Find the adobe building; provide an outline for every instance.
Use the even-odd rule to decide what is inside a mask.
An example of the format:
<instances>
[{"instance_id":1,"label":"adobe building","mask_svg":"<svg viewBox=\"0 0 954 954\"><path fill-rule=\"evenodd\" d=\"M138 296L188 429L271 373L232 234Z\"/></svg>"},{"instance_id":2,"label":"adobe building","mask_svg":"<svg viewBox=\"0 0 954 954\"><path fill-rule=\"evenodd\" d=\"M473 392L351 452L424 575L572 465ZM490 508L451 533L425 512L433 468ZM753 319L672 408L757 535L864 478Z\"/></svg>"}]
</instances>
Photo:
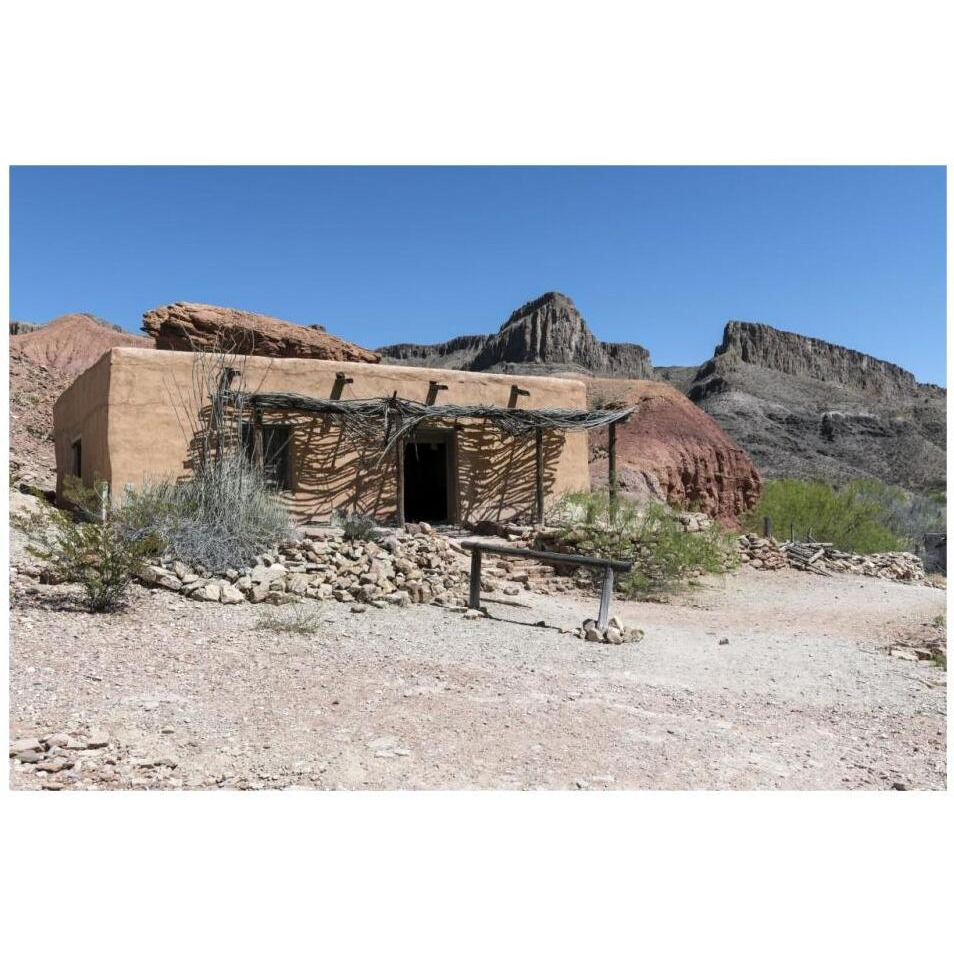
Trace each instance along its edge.
<instances>
[{"instance_id":1,"label":"adobe building","mask_svg":"<svg viewBox=\"0 0 954 954\"><path fill-rule=\"evenodd\" d=\"M607 424L607 412L587 412L585 384L572 379L504 375L327 360L241 356L227 376L225 396L237 394L234 373L245 395L243 441L299 522L324 522L336 507L372 515L377 521L401 520L401 498L405 520L460 524L482 520L539 519L541 508L565 492L590 489L586 429ZM184 351L114 348L75 380L54 405L57 494L61 500L66 476L74 473L87 484L103 479L114 497L150 478L186 477L194 467L195 422L206 419L214 397L196 399L195 373L203 355ZM627 415L619 411L610 427ZM361 423L361 434L350 422Z\"/></svg>"}]
</instances>

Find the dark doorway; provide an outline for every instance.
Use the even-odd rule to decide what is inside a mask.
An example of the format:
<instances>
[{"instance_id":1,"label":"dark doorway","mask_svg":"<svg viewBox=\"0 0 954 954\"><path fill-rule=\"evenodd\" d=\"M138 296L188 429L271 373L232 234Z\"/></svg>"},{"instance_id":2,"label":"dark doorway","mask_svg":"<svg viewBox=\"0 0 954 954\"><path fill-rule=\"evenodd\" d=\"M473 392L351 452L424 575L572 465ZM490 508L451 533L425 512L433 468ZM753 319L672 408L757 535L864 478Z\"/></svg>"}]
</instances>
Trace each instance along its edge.
<instances>
[{"instance_id":1,"label":"dark doorway","mask_svg":"<svg viewBox=\"0 0 954 954\"><path fill-rule=\"evenodd\" d=\"M431 523L447 522L449 518L449 451L447 442L442 440L417 440L406 443L404 459L405 496L405 519L412 522L424 521Z\"/></svg>"}]
</instances>

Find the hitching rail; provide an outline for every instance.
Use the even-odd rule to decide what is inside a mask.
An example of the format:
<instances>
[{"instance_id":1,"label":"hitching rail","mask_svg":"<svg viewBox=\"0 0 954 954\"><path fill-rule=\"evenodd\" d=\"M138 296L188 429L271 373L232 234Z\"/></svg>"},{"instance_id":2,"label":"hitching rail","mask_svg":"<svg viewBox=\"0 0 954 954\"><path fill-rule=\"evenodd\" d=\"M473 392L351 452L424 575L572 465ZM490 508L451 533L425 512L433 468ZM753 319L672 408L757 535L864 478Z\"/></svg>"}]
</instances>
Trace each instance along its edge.
<instances>
[{"instance_id":1,"label":"hitching rail","mask_svg":"<svg viewBox=\"0 0 954 954\"><path fill-rule=\"evenodd\" d=\"M628 572L633 567L631 562L581 555L565 554L470 541L465 541L461 544L464 549L471 551L471 559L469 607L473 609L480 609L480 584L482 557L484 552L534 559L544 563L598 567L602 567L604 572L597 626L603 630L608 624L610 604L615 578L615 571Z\"/></svg>"}]
</instances>

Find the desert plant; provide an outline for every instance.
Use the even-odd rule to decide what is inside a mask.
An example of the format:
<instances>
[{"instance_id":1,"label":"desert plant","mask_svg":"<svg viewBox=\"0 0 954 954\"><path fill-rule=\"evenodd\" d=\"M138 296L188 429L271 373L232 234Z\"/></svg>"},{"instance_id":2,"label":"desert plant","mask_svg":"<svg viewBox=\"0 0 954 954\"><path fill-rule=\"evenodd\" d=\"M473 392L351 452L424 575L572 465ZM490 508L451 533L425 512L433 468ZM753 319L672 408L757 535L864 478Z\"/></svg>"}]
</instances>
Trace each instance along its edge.
<instances>
[{"instance_id":1,"label":"desert plant","mask_svg":"<svg viewBox=\"0 0 954 954\"><path fill-rule=\"evenodd\" d=\"M715 524L702 531L689 533L676 514L661 503L652 502L642 507L625 498L619 500L616 507L611 507L608 493L575 492L562 497L548 515L550 522L568 527L560 540L584 552L633 562L633 570L619 579L620 591L635 597L657 596L677 590L699 572L721 573L730 567L735 559L729 536Z\"/></svg>"},{"instance_id":2,"label":"desert plant","mask_svg":"<svg viewBox=\"0 0 954 954\"><path fill-rule=\"evenodd\" d=\"M358 540L375 540L380 536L381 530L372 516L356 512L348 513L342 509L336 509L332 512L331 525L341 529L345 539L353 541Z\"/></svg>"},{"instance_id":3,"label":"desert plant","mask_svg":"<svg viewBox=\"0 0 954 954\"><path fill-rule=\"evenodd\" d=\"M301 635L312 635L318 632L323 619L315 608L304 603L294 603L280 611L262 613L258 620L257 629L282 633L291 633Z\"/></svg>"},{"instance_id":4,"label":"desert plant","mask_svg":"<svg viewBox=\"0 0 954 954\"><path fill-rule=\"evenodd\" d=\"M191 478L176 481L171 479L147 481L138 489L128 489L116 517L130 538L153 535L165 540L169 553L192 565L199 564L213 571L250 565L259 554L294 534L289 512L268 486L264 474L238 450L212 460Z\"/></svg>"},{"instance_id":5,"label":"desert plant","mask_svg":"<svg viewBox=\"0 0 954 954\"><path fill-rule=\"evenodd\" d=\"M878 521L899 538L904 547L913 550L919 549L926 534L946 531L946 508L943 495L920 494L872 479L853 481L848 487L859 499L876 507Z\"/></svg>"},{"instance_id":6,"label":"desert plant","mask_svg":"<svg viewBox=\"0 0 954 954\"><path fill-rule=\"evenodd\" d=\"M861 553L896 551L904 548L904 541L885 524L883 503L875 501L856 483L838 489L819 481L805 481L793 479L767 481L758 505L742 517L743 526L751 532L761 533L764 517L771 517L777 534L786 535L794 525L796 536L806 536L810 530L815 539L831 543L840 549Z\"/></svg>"},{"instance_id":7,"label":"desert plant","mask_svg":"<svg viewBox=\"0 0 954 954\"><path fill-rule=\"evenodd\" d=\"M152 533L130 536L116 518L116 512L110 504L106 486L100 483L92 488L73 487L74 510L60 510L43 500L40 508L28 514L14 516L12 523L28 537L27 551L44 561L53 576L66 582L79 583L83 590L85 605L94 612L110 612L124 604L131 580L164 545L162 539Z\"/></svg>"}]
</instances>

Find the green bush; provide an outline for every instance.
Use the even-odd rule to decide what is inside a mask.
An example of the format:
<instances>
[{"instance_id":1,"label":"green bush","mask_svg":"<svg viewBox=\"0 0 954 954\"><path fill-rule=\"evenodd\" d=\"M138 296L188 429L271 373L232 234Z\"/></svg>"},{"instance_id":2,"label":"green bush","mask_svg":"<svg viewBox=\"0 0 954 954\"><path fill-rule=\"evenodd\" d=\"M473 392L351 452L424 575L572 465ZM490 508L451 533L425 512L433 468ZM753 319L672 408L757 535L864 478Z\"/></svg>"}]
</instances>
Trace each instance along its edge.
<instances>
[{"instance_id":1,"label":"green bush","mask_svg":"<svg viewBox=\"0 0 954 954\"><path fill-rule=\"evenodd\" d=\"M152 534L142 534L132 539L115 518L115 513L109 503L105 485L100 483L93 488L83 488L79 485L67 486L66 495L74 505L74 510L60 510L43 500L38 511L13 517L13 524L28 537L27 551L44 561L55 578L82 585L86 607L95 612L110 612L123 605L131 581L151 557L163 548L163 541Z\"/></svg>"},{"instance_id":2,"label":"green bush","mask_svg":"<svg viewBox=\"0 0 954 954\"><path fill-rule=\"evenodd\" d=\"M776 537L787 537L794 524L796 537L804 538L810 532L814 539L831 543L839 549L861 553L896 551L904 548L904 541L886 525L884 501L874 497L866 483L855 482L838 489L819 481L805 481L793 479L767 481L758 505L742 517L743 526L750 532L762 534L764 517L771 517Z\"/></svg>"},{"instance_id":3,"label":"green bush","mask_svg":"<svg viewBox=\"0 0 954 954\"><path fill-rule=\"evenodd\" d=\"M200 565L211 571L248 566L263 551L288 538L294 532L288 511L268 485L262 471L238 452L209 462L198 474L187 480L164 480L145 482L138 490L128 489L116 517L129 537L157 536L165 540L169 553L192 565Z\"/></svg>"},{"instance_id":4,"label":"green bush","mask_svg":"<svg viewBox=\"0 0 954 954\"><path fill-rule=\"evenodd\" d=\"M689 533L675 514L662 504L653 502L641 508L623 497L613 509L606 493L574 492L561 497L548 516L548 522L569 527L559 539L584 553L634 562L632 571L618 580L620 591L634 597L652 597L677 590L699 572L722 573L737 560L731 538L715 524L703 531Z\"/></svg>"}]
</instances>

